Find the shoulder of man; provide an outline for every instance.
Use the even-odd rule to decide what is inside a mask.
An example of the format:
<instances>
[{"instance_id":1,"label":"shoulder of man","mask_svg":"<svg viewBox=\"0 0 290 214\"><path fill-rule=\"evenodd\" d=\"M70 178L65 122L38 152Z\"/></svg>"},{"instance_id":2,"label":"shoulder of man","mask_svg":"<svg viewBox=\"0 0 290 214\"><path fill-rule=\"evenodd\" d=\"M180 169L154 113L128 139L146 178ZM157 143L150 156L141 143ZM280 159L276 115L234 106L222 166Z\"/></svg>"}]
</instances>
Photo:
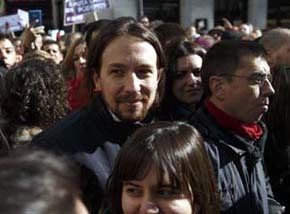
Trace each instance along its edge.
<instances>
[{"instance_id":1,"label":"shoulder of man","mask_svg":"<svg viewBox=\"0 0 290 214\"><path fill-rule=\"evenodd\" d=\"M91 150L93 151L96 147L101 146L106 140L98 127L103 125L101 121L99 123L87 112L86 108L85 108L76 112L72 113L60 121L50 128L49 128L38 135L33 139L32 144L34 146L53 151L59 153L72 154L80 152L87 152Z\"/></svg>"}]
</instances>

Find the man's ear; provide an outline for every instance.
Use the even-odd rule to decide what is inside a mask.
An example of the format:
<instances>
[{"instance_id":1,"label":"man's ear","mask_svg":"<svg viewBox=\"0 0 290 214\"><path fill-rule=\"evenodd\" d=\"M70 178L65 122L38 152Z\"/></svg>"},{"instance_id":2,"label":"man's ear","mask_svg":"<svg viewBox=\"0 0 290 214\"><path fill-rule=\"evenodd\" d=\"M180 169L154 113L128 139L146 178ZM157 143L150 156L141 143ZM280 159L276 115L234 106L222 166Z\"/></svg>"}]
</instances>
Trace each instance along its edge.
<instances>
[{"instance_id":1,"label":"man's ear","mask_svg":"<svg viewBox=\"0 0 290 214\"><path fill-rule=\"evenodd\" d=\"M267 53L265 57L266 57L267 63L270 65L275 65L276 62L275 61L276 56L275 55L275 51L273 51L273 50L269 48L265 48Z\"/></svg>"},{"instance_id":2,"label":"man's ear","mask_svg":"<svg viewBox=\"0 0 290 214\"><path fill-rule=\"evenodd\" d=\"M159 70L158 68L158 74L157 79L159 83L164 77L165 75L164 71L165 73L165 69L164 68L160 68Z\"/></svg>"},{"instance_id":3,"label":"man's ear","mask_svg":"<svg viewBox=\"0 0 290 214\"><path fill-rule=\"evenodd\" d=\"M100 79L100 75L101 74L97 73L95 69L93 69L93 75L92 79L93 77L94 87L94 91L101 91L102 89Z\"/></svg>"},{"instance_id":4,"label":"man's ear","mask_svg":"<svg viewBox=\"0 0 290 214\"><path fill-rule=\"evenodd\" d=\"M218 76L211 76L209 79L209 86L212 96L219 100L224 100L226 92L227 80L222 77Z\"/></svg>"}]
</instances>

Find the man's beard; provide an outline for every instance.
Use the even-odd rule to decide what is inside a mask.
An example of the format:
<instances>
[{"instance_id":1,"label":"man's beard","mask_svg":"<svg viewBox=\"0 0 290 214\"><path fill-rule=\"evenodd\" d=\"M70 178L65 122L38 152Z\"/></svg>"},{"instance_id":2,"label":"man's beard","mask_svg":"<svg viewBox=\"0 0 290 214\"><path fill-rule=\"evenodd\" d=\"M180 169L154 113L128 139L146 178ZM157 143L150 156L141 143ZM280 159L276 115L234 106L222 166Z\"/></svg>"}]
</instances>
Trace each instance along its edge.
<instances>
[{"instance_id":1,"label":"man's beard","mask_svg":"<svg viewBox=\"0 0 290 214\"><path fill-rule=\"evenodd\" d=\"M148 112L149 108L148 106L149 104L149 98L147 95L137 94L139 95L131 94L126 94L128 95L123 95L116 97L116 103L117 105L114 113L115 113L117 117L123 121L130 122L134 122L143 120L146 116ZM132 113L132 118L124 116L124 115L119 107L123 104L136 102L137 101L142 103L142 109L140 114L138 114L138 116L134 118L133 115L135 110L133 108ZM130 112L130 108L129 111L127 112Z\"/></svg>"}]
</instances>

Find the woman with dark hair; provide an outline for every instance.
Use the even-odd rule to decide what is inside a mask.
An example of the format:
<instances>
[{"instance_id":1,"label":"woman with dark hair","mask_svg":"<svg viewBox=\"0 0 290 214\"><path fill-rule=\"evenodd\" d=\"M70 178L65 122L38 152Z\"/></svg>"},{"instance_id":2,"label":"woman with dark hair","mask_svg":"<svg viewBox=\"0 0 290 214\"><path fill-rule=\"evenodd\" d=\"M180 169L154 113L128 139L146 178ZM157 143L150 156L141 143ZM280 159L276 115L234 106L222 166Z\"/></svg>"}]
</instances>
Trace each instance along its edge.
<instances>
[{"instance_id":1,"label":"woman with dark hair","mask_svg":"<svg viewBox=\"0 0 290 214\"><path fill-rule=\"evenodd\" d=\"M195 128L184 123L180 122L158 122L139 129L132 137L128 139L118 156L112 173L108 181L107 186L111 211L116 214L123 213L129 214L134 213L157 213L192 214L198 213L207 214L212 214L219 213L219 198L211 164L205 149L202 138Z\"/></svg>"},{"instance_id":2,"label":"woman with dark hair","mask_svg":"<svg viewBox=\"0 0 290 214\"><path fill-rule=\"evenodd\" d=\"M269 109L266 115L265 119L267 126L269 130L268 138L265 149L265 161L269 175L272 188L275 197L282 205L286 205L287 213L290 213L290 128L289 124L290 118L290 104L289 100L290 96L290 66L280 66L275 69L272 84L275 90L275 95L271 97L270 102Z\"/></svg>"},{"instance_id":3,"label":"woman with dark hair","mask_svg":"<svg viewBox=\"0 0 290 214\"><path fill-rule=\"evenodd\" d=\"M13 147L19 144L30 142L35 135L39 133L44 129L48 128L67 114L69 109L66 101L67 97L66 88L59 66L55 64L52 60L40 59L35 59L25 60L12 69L5 77L5 84L6 88L2 106L3 117L8 121L4 128L5 135Z\"/></svg>"},{"instance_id":4,"label":"woman with dark hair","mask_svg":"<svg viewBox=\"0 0 290 214\"><path fill-rule=\"evenodd\" d=\"M168 46L166 54L168 61L168 68L166 72L166 86L164 98L161 108L160 115L160 119L171 120L171 121L178 120L186 121L195 112L197 108L197 104L201 97L202 93L202 89L200 71L202 64L202 58L199 54L199 49L193 46L192 43L187 41L181 38L175 40Z\"/></svg>"}]
</instances>

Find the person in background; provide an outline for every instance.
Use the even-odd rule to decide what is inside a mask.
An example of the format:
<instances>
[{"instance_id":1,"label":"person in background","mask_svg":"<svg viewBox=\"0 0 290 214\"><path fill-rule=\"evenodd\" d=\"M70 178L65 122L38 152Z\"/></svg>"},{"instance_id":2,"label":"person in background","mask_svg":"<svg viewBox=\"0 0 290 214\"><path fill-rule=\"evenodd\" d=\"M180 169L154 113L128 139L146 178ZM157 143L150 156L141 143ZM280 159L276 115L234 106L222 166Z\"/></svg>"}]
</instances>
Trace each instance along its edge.
<instances>
[{"instance_id":1,"label":"person in background","mask_svg":"<svg viewBox=\"0 0 290 214\"><path fill-rule=\"evenodd\" d=\"M199 100L200 101L202 94L201 75L200 71L202 64L202 59L198 52L194 47L191 42L187 41L182 38L179 38L172 42L167 49L167 54L168 68L166 72L166 86L164 98L161 107L160 118L174 121L175 120L180 120L187 121L192 114L196 111Z\"/></svg>"},{"instance_id":2,"label":"person in background","mask_svg":"<svg viewBox=\"0 0 290 214\"><path fill-rule=\"evenodd\" d=\"M17 55L22 56L23 58L24 54L24 48L22 40L20 38L16 38L13 40L13 44L15 48Z\"/></svg>"},{"instance_id":3,"label":"person in background","mask_svg":"<svg viewBox=\"0 0 290 214\"><path fill-rule=\"evenodd\" d=\"M5 83L6 89L2 104L2 108L3 118L8 122L3 129L11 147L15 147L26 144L31 142L32 138L43 130L48 128L67 114L68 110L66 87L61 72L60 67L51 60L47 59L32 58L23 61L13 68L5 75Z\"/></svg>"},{"instance_id":4,"label":"person in background","mask_svg":"<svg viewBox=\"0 0 290 214\"><path fill-rule=\"evenodd\" d=\"M0 67L2 67L1 71L2 73L6 73L6 71L10 69L16 64L19 62L15 48L11 40L5 35L4 34L0 34ZM6 70L5 72L3 71Z\"/></svg>"},{"instance_id":5,"label":"person in background","mask_svg":"<svg viewBox=\"0 0 290 214\"><path fill-rule=\"evenodd\" d=\"M286 206L286 213L290 213L290 128L289 124L290 118L290 104L289 100L290 94L290 66L282 66L282 65L275 68L274 72L273 81L273 86L275 89L275 96L271 97L269 106L269 110L265 116L265 121L269 130L267 142L265 148L265 162L274 194L277 200Z\"/></svg>"},{"instance_id":6,"label":"person in background","mask_svg":"<svg viewBox=\"0 0 290 214\"><path fill-rule=\"evenodd\" d=\"M70 47L72 43L79 39L83 37L83 34L80 32L76 32L74 33L71 32L67 33L61 37L61 40L64 40L64 44L65 48L66 48Z\"/></svg>"},{"instance_id":7,"label":"person in background","mask_svg":"<svg viewBox=\"0 0 290 214\"><path fill-rule=\"evenodd\" d=\"M148 16L144 16L146 15L142 16L139 18L139 22L145 26L145 27L149 28L150 26L150 22Z\"/></svg>"},{"instance_id":8,"label":"person in background","mask_svg":"<svg viewBox=\"0 0 290 214\"><path fill-rule=\"evenodd\" d=\"M179 38L183 37L186 38L186 34L184 29L177 23L164 23L153 29L165 50L168 44L169 45L171 41L176 40L174 39Z\"/></svg>"},{"instance_id":9,"label":"person in background","mask_svg":"<svg viewBox=\"0 0 290 214\"><path fill-rule=\"evenodd\" d=\"M61 48L58 42L53 40L47 40L45 41L44 41L41 49L49 53L56 64L61 64L61 63L63 60L63 54L61 50Z\"/></svg>"},{"instance_id":10,"label":"person in background","mask_svg":"<svg viewBox=\"0 0 290 214\"><path fill-rule=\"evenodd\" d=\"M86 87L85 82L84 76L86 71L86 44L82 38L75 40L69 48L66 56L62 64L62 69L63 73L68 85L68 100L72 111L74 111L85 106L89 103L90 99L88 91Z\"/></svg>"},{"instance_id":11,"label":"person in background","mask_svg":"<svg viewBox=\"0 0 290 214\"><path fill-rule=\"evenodd\" d=\"M281 207L278 202L274 200L268 178L265 173L265 169L263 156L267 135L267 129L261 119L268 109L269 102L269 98L275 92L271 84L272 79L269 66L266 60L266 51L261 44L251 41L232 40L228 41L222 41L214 45L207 53L203 61L201 72L201 76L205 100L189 122L200 132L206 143L208 154L210 155L218 183L219 190L221 195L221 213L264 213L262 214L272 213L273 209L277 209L277 214Z\"/></svg>"},{"instance_id":12,"label":"person in background","mask_svg":"<svg viewBox=\"0 0 290 214\"><path fill-rule=\"evenodd\" d=\"M185 30L186 38L191 42L195 42L193 41L199 37L201 35L196 32L196 27L193 25L188 26Z\"/></svg>"},{"instance_id":13,"label":"person in background","mask_svg":"<svg viewBox=\"0 0 290 214\"><path fill-rule=\"evenodd\" d=\"M269 65L271 69L271 72L273 72L275 67L281 65L290 65L290 29L284 28L275 28L264 33L263 36L259 39L259 43L263 45L265 48L267 52L267 54L266 58Z\"/></svg>"},{"instance_id":14,"label":"person in background","mask_svg":"<svg viewBox=\"0 0 290 214\"><path fill-rule=\"evenodd\" d=\"M90 212L97 213L103 201L105 185L108 177L111 172L114 160L120 148L128 137L140 127L155 120L153 113L159 102L159 95L162 88L161 82L165 65L165 58L161 45L154 33L139 23L130 18L120 18L108 23L90 43L88 53L87 64L88 76L94 84L96 90L94 100L87 106L71 114L51 128L37 136L33 141L33 145L68 156L72 160L78 163L82 167L83 175L81 180L84 199Z\"/></svg>"},{"instance_id":15,"label":"person in background","mask_svg":"<svg viewBox=\"0 0 290 214\"><path fill-rule=\"evenodd\" d=\"M23 147L21 150L15 151L6 156L0 158L0 209L2 213L11 214L61 214L88 214L87 210L80 198L80 192L78 184L77 170L73 171L71 169L73 166L62 158L56 156L43 151L39 151L23 150Z\"/></svg>"},{"instance_id":16,"label":"person in background","mask_svg":"<svg viewBox=\"0 0 290 214\"><path fill-rule=\"evenodd\" d=\"M112 172L107 184L107 188L111 211L114 214L124 213L128 214L139 213L163 213L186 214L194 214L198 213L207 214L218 214L220 202L212 167L201 137L197 130L191 126L181 122L157 122L137 130L132 137L128 139L119 154Z\"/></svg>"}]
</instances>

